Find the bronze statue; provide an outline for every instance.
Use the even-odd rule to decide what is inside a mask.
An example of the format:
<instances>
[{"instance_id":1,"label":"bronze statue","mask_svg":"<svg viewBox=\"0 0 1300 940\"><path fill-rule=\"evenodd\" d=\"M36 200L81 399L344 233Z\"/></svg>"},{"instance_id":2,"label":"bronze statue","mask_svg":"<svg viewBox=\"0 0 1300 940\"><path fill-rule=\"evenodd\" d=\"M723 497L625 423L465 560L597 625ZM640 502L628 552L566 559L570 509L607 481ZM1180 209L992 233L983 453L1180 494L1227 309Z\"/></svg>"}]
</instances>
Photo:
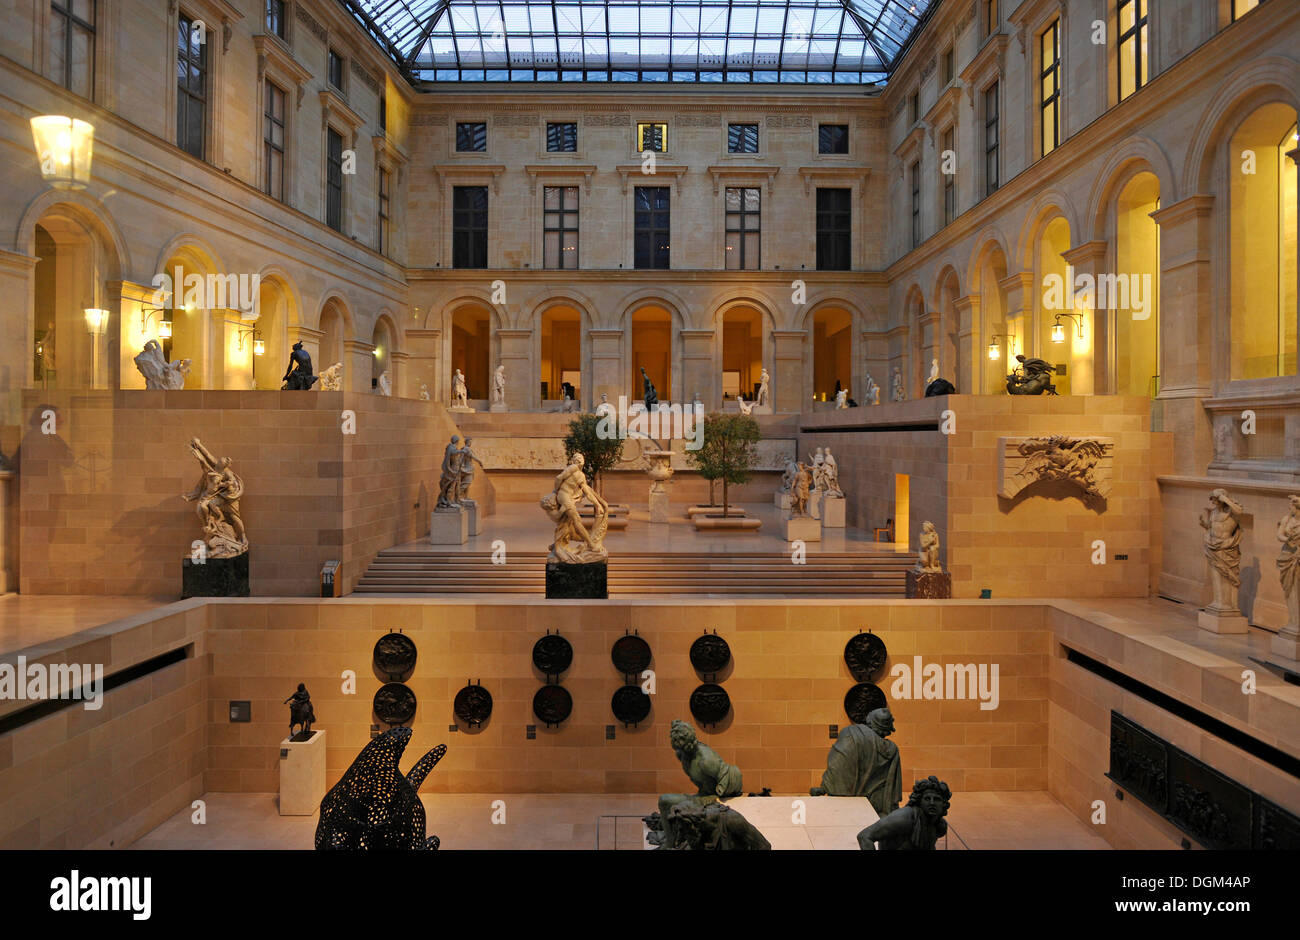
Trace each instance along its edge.
<instances>
[{"instance_id":1,"label":"bronze statue","mask_svg":"<svg viewBox=\"0 0 1300 940\"><path fill-rule=\"evenodd\" d=\"M809 467L802 463L798 463L796 473L793 478L790 496L791 517L803 517L809 515L809 503L812 480L812 474Z\"/></svg>"},{"instance_id":2,"label":"bronze statue","mask_svg":"<svg viewBox=\"0 0 1300 940\"><path fill-rule=\"evenodd\" d=\"M1056 369L1044 360L1039 358L1027 358L1021 353L1015 357L1021 365L1008 374L1006 384L1008 394L1017 395L1057 395L1056 387L1050 380Z\"/></svg>"},{"instance_id":3,"label":"bronze statue","mask_svg":"<svg viewBox=\"0 0 1300 940\"><path fill-rule=\"evenodd\" d=\"M771 850L770 842L742 814L717 801L705 802L697 798L688 798L673 806L669 814L676 841L672 846L661 845L660 847L681 850ZM652 833L661 828L661 818L659 812L643 818Z\"/></svg>"},{"instance_id":4,"label":"bronze statue","mask_svg":"<svg viewBox=\"0 0 1300 940\"><path fill-rule=\"evenodd\" d=\"M304 349L302 342L294 342L287 370L282 379L283 383L282 390L309 390L317 381L318 377L313 374L313 367L310 354Z\"/></svg>"},{"instance_id":5,"label":"bronze statue","mask_svg":"<svg viewBox=\"0 0 1300 940\"><path fill-rule=\"evenodd\" d=\"M660 796L658 803L658 815L659 831L650 833L650 842L664 848L677 848L677 835L674 825L673 809L678 804L692 799L706 805L720 799L740 795L743 791L741 769L724 762L712 748L699 742L694 729L689 723L679 719L673 721L670 728L670 743L687 776L698 787L697 794L665 794Z\"/></svg>"},{"instance_id":6,"label":"bronze statue","mask_svg":"<svg viewBox=\"0 0 1300 940\"><path fill-rule=\"evenodd\" d=\"M461 466L463 455L459 445L460 439L458 435L453 435L446 449L441 467L441 476L439 484L439 494L435 509L460 509L461 487Z\"/></svg>"},{"instance_id":7,"label":"bronze statue","mask_svg":"<svg viewBox=\"0 0 1300 940\"><path fill-rule=\"evenodd\" d=\"M926 779L916 781L906 806L895 810L857 834L859 847L864 851L875 851L879 842L879 850L934 850L937 840L947 833L946 815L950 806L951 792L947 784L932 775Z\"/></svg>"},{"instance_id":8,"label":"bronze statue","mask_svg":"<svg viewBox=\"0 0 1300 940\"><path fill-rule=\"evenodd\" d=\"M647 411L649 411L658 404L657 392L644 367L640 368L643 379L644 403Z\"/></svg>"},{"instance_id":9,"label":"bronze statue","mask_svg":"<svg viewBox=\"0 0 1300 940\"><path fill-rule=\"evenodd\" d=\"M878 814L882 817L896 809L901 799L901 764L898 746L886 739L895 731L892 715L888 708L878 708L869 713L866 724L855 724L841 730L828 755L827 768L822 777L821 786L810 788L810 796L826 795L866 797Z\"/></svg>"},{"instance_id":10,"label":"bronze statue","mask_svg":"<svg viewBox=\"0 0 1300 940\"><path fill-rule=\"evenodd\" d=\"M299 683L296 692L286 699L283 704L289 704L291 713L290 728L291 740L297 742L309 740L311 736L311 726L315 720L314 709L304 683ZM301 726L296 734L293 729L295 725Z\"/></svg>"},{"instance_id":11,"label":"bronze statue","mask_svg":"<svg viewBox=\"0 0 1300 940\"><path fill-rule=\"evenodd\" d=\"M230 469L230 457L215 458L203 446L197 437L190 441L190 450L202 466L202 474L194 490L182 497L187 501L197 501L196 512L203 526L209 556L213 558L231 558L248 551L249 545L240 514L239 500L244 490L243 480Z\"/></svg>"}]
</instances>

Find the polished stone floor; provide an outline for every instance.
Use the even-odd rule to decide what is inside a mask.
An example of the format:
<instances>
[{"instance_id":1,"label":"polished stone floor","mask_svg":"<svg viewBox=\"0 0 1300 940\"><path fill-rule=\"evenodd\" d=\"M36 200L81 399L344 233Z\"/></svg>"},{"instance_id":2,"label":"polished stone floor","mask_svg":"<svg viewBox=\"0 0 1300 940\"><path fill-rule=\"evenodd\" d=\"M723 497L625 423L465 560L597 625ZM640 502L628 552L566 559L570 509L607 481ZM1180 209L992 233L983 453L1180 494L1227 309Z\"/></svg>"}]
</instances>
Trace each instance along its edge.
<instances>
[{"instance_id":1,"label":"polished stone floor","mask_svg":"<svg viewBox=\"0 0 1300 940\"><path fill-rule=\"evenodd\" d=\"M598 826L601 849L641 849L644 830L639 818L653 811L658 797L652 794L547 795L529 794L482 795L462 794L421 794L428 818L428 833L439 835L443 849L589 850L597 848ZM937 847L950 850L1031 849L1108 849L1108 843L1046 792L1036 791L956 793L949 813L950 835ZM206 820L201 826L193 822L194 809L185 809L133 844L137 849L311 849L317 816L280 817L275 794L208 793L203 797ZM792 839L773 839L774 848L811 848ZM840 847L845 839L827 839L830 847ZM798 798L773 796L773 804Z\"/></svg>"}]
</instances>

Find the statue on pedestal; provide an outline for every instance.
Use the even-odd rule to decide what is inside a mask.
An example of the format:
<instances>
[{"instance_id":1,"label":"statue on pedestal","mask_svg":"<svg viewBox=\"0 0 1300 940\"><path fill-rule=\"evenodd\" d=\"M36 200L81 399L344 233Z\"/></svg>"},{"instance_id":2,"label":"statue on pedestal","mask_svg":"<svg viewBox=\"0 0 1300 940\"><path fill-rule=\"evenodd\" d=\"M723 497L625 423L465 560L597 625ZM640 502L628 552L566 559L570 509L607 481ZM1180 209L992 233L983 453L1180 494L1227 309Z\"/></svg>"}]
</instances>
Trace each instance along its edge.
<instances>
[{"instance_id":1,"label":"statue on pedestal","mask_svg":"<svg viewBox=\"0 0 1300 940\"><path fill-rule=\"evenodd\" d=\"M892 383L892 397L894 402L901 402L905 400L905 396L904 385L900 367L895 366L893 370Z\"/></svg>"},{"instance_id":2,"label":"statue on pedestal","mask_svg":"<svg viewBox=\"0 0 1300 940\"><path fill-rule=\"evenodd\" d=\"M840 486L838 478L838 465L829 447L825 449L823 468L825 487L824 498L844 498L844 494Z\"/></svg>"},{"instance_id":3,"label":"statue on pedestal","mask_svg":"<svg viewBox=\"0 0 1300 940\"><path fill-rule=\"evenodd\" d=\"M822 777L821 785L810 789L810 795L866 797L881 817L896 810L901 799L901 763L897 745L886 739L896 730L889 708L878 708L869 713L865 724L855 724L841 729L828 755L827 768Z\"/></svg>"},{"instance_id":4,"label":"statue on pedestal","mask_svg":"<svg viewBox=\"0 0 1300 940\"><path fill-rule=\"evenodd\" d=\"M658 803L658 831L652 831L648 841L662 848L676 848L678 839L673 810L679 804L693 800L706 807L720 799L740 795L743 791L741 770L725 762L712 748L699 742L693 727L687 722L677 719L672 722L669 735L674 753L688 777L698 788L696 794L665 794L660 796Z\"/></svg>"},{"instance_id":5,"label":"statue on pedestal","mask_svg":"<svg viewBox=\"0 0 1300 940\"><path fill-rule=\"evenodd\" d=\"M458 435L453 435L445 450L439 485L439 494L435 509L460 509L461 465L462 453L459 446L460 440Z\"/></svg>"},{"instance_id":6,"label":"statue on pedestal","mask_svg":"<svg viewBox=\"0 0 1300 940\"><path fill-rule=\"evenodd\" d=\"M836 410L848 410L848 389L841 389L836 393L835 400L835 406Z\"/></svg>"},{"instance_id":7,"label":"statue on pedestal","mask_svg":"<svg viewBox=\"0 0 1300 940\"><path fill-rule=\"evenodd\" d=\"M761 371L759 388L755 400L754 404L762 406L769 405L769 390L770 376L765 366Z\"/></svg>"},{"instance_id":8,"label":"statue on pedestal","mask_svg":"<svg viewBox=\"0 0 1300 940\"><path fill-rule=\"evenodd\" d=\"M311 736L311 726L316 720L309 694L304 683L299 683L296 692L286 699L283 704L289 704L291 713L290 728L290 740L297 742L309 740ZM300 726L297 734L293 730L295 726Z\"/></svg>"},{"instance_id":9,"label":"statue on pedestal","mask_svg":"<svg viewBox=\"0 0 1300 940\"><path fill-rule=\"evenodd\" d=\"M1219 488L1210 493L1209 506L1200 514L1199 523L1204 530L1204 553L1209 563L1213 595L1212 605L1207 609L1213 613L1238 614L1237 597L1240 580L1240 543L1243 535L1237 516L1245 512L1243 507L1230 498L1225 489Z\"/></svg>"},{"instance_id":10,"label":"statue on pedestal","mask_svg":"<svg viewBox=\"0 0 1300 940\"><path fill-rule=\"evenodd\" d=\"M756 403L749 403L744 399L743 395L738 395L737 400L739 409L743 415L748 416L751 414Z\"/></svg>"},{"instance_id":11,"label":"statue on pedestal","mask_svg":"<svg viewBox=\"0 0 1300 940\"><path fill-rule=\"evenodd\" d=\"M935 381L939 378L939 360L936 358L932 358L931 369L927 381L927 386Z\"/></svg>"},{"instance_id":12,"label":"statue on pedestal","mask_svg":"<svg viewBox=\"0 0 1300 940\"><path fill-rule=\"evenodd\" d=\"M871 405L879 405L880 388L872 376L868 373L866 376L865 387L865 400Z\"/></svg>"},{"instance_id":13,"label":"statue on pedestal","mask_svg":"<svg viewBox=\"0 0 1300 940\"><path fill-rule=\"evenodd\" d=\"M377 383L377 389L380 395L391 397L392 393L390 374L388 371L384 371L378 378Z\"/></svg>"},{"instance_id":14,"label":"statue on pedestal","mask_svg":"<svg viewBox=\"0 0 1300 940\"><path fill-rule=\"evenodd\" d=\"M809 502L812 483L812 475L807 465L800 463L796 465L798 471L793 479L790 493L791 497L791 503L790 507L792 517L809 517L810 509Z\"/></svg>"},{"instance_id":15,"label":"statue on pedestal","mask_svg":"<svg viewBox=\"0 0 1300 940\"><path fill-rule=\"evenodd\" d=\"M494 373L492 384L490 405L505 406L506 378L504 364L499 364Z\"/></svg>"},{"instance_id":16,"label":"statue on pedestal","mask_svg":"<svg viewBox=\"0 0 1300 940\"><path fill-rule=\"evenodd\" d=\"M191 359L181 359L174 362L167 362L161 346L156 339L150 339L146 343L141 352L135 356L133 361L145 380L147 390L179 390L184 388L185 378L191 369Z\"/></svg>"},{"instance_id":17,"label":"statue on pedestal","mask_svg":"<svg viewBox=\"0 0 1300 940\"><path fill-rule=\"evenodd\" d=\"M293 344L288 367L282 379L283 383L282 390L308 390L317 382L317 377L312 374L312 362L310 354L304 348L300 341Z\"/></svg>"},{"instance_id":18,"label":"statue on pedestal","mask_svg":"<svg viewBox=\"0 0 1300 940\"><path fill-rule=\"evenodd\" d=\"M460 369L456 369L453 376L452 391L452 407L458 407L468 409L467 394L467 389L463 373Z\"/></svg>"},{"instance_id":19,"label":"statue on pedestal","mask_svg":"<svg viewBox=\"0 0 1300 940\"><path fill-rule=\"evenodd\" d=\"M319 391L342 391L342 362L337 362L321 372L318 377L320 381Z\"/></svg>"},{"instance_id":20,"label":"statue on pedestal","mask_svg":"<svg viewBox=\"0 0 1300 940\"><path fill-rule=\"evenodd\" d=\"M575 453L569 466L557 476L554 491L541 498L541 506L555 525L554 541L549 547L548 563L583 564L606 561L609 552L602 543L608 527L608 505L589 485L583 471L585 459L581 453ZM595 517L591 531L584 526L578 505L585 497L595 507Z\"/></svg>"},{"instance_id":21,"label":"statue on pedestal","mask_svg":"<svg viewBox=\"0 0 1300 940\"><path fill-rule=\"evenodd\" d=\"M643 384L644 402L647 413L658 404L657 392L644 367L641 367L640 371L643 377Z\"/></svg>"},{"instance_id":22,"label":"statue on pedestal","mask_svg":"<svg viewBox=\"0 0 1300 940\"><path fill-rule=\"evenodd\" d=\"M196 512L203 526L209 558L232 558L247 552L249 545L240 514L239 500L244 490L243 480L230 469L231 460L227 456L216 460L203 446L198 438L193 438L189 444L190 451L201 464L202 472L196 487L183 497L186 501L197 501Z\"/></svg>"},{"instance_id":23,"label":"statue on pedestal","mask_svg":"<svg viewBox=\"0 0 1300 940\"><path fill-rule=\"evenodd\" d=\"M920 545L918 553L918 562L915 568L916 572L943 572L939 559L940 542L936 528L932 522L926 520L922 525L920 535Z\"/></svg>"},{"instance_id":24,"label":"statue on pedestal","mask_svg":"<svg viewBox=\"0 0 1300 940\"><path fill-rule=\"evenodd\" d=\"M950 806L951 792L947 784L932 775L926 779L916 781L906 806L893 811L857 834L857 838L860 848L865 851L875 851L879 842L879 850L934 850L937 840L947 833L946 815Z\"/></svg>"},{"instance_id":25,"label":"statue on pedestal","mask_svg":"<svg viewBox=\"0 0 1300 940\"><path fill-rule=\"evenodd\" d=\"M1277 539L1283 544L1277 563L1289 621L1282 631L1293 636L1300 632L1300 495L1290 495L1289 500L1292 511L1277 524Z\"/></svg>"},{"instance_id":26,"label":"statue on pedestal","mask_svg":"<svg viewBox=\"0 0 1300 940\"><path fill-rule=\"evenodd\" d=\"M472 438L467 436L463 446L460 450L459 463L459 496L461 500L470 500L468 493L475 474L473 464L478 463L480 468L486 469L480 460L472 450Z\"/></svg>"},{"instance_id":27,"label":"statue on pedestal","mask_svg":"<svg viewBox=\"0 0 1300 940\"><path fill-rule=\"evenodd\" d=\"M421 401L430 401L430 393L427 384L421 382L419 396Z\"/></svg>"}]
</instances>

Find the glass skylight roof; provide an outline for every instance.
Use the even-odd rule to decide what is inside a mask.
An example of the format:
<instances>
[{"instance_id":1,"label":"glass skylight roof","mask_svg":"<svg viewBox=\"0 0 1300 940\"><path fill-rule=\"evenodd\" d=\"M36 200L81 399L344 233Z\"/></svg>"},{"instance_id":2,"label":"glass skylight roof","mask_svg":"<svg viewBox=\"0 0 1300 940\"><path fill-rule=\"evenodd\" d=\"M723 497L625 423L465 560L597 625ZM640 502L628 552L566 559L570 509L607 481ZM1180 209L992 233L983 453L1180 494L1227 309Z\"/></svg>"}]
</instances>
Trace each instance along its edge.
<instances>
[{"instance_id":1,"label":"glass skylight roof","mask_svg":"<svg viewBox=\"0 0 1300 940\"><path fill-rule=\"evenodd\" d=\"M414 78L429 81L591 81L863 83L884 81L921 20L937 0L510 0L341 0L364 26Z\"/></svg>"}]
</instances>

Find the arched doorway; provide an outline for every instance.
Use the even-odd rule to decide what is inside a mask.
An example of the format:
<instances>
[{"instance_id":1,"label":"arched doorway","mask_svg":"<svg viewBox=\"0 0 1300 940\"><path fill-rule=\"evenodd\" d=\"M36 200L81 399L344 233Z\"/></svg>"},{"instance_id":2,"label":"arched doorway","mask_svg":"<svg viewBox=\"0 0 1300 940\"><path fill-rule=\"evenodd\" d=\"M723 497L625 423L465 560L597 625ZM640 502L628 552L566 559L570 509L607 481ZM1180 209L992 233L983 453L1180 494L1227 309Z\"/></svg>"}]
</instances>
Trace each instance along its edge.
<instances>
[{"instance_id":1,"label":"arched doorway","mask_svg":"<svg viewBox=\"0 0 1300 940\"><path fill-rule=\"evenodd\" d=\"M108 309L104 280L106 258L98 238L74 215L51 211L43 216L34 229L34 249L37 259L34 272L35 292L32 324L32 385L41 388L107 388L109 372L107 330L118 321L118 313L110 311L109 317L87 312Z\"/></svg>"},{"instance_id":2,"label":"arched doorway","mask_svg":"<svg viewBox=\"0 0 1300 940\"><path fill-rule=\"evenodd\" d=\"M261 390L279 390L288 360L287 325L291 315L289 294L279 277L264 277L259 281L258 296L258 317L256 322L241 325L241 352L251 369L251 387ZM250 335L246 332L250 326L254 332ZM314 367L319 370L319 364L315 362Z\"/></svg>"},{"instance_id":3,"label":"arched doorway","mask_svg":"<svg viewBox=\"0 0 1300 940\"><path fill-rule=\"evenodd\" d=\"M554 304L542 312L540 323L540 355L539 366L540 398L542 402L563 400L565 382L572 386L574 401L581 402L583 389L582 312L570 304Z\"/></svg>"},{"instance_id":4,"label":"arched doorway","mask_svg":"<svg viewBox=\"0 0 1300 940\"><path fill-rule=\"evenodd\" d=\"M395 340L393 328L386 317L379 317L372 333L371 342L373 346L372 367L370 378L370 388L379 393L379 379L386 371L389 375L390 394L397 395L396 378L392 370L392 356L395 346Z\"/></svg>"},{"instance_id":5,"label":"arched doorway","mask_svg":"<svg viewBox=\"0 0 1300 940\"><path fill-rule=\"evenodd\" d=\"M344 342L348 338L347 325L347 313L340 300L335 297L328 300L322 309L318 327L321 333L319 344L319 362L313 364L318 373L338 364L342 365L340 380L345 388L351 387L346 375L350 364L344 361Z\"/></svg>"},{"instance_id":6,"label":"arched doorway","mask_svg":"<svg viewBox=\"0 0 1300 940\"><path fill-rule=\"evenodd\" d=\"M191 367L183 385L187 390L216 387L249 388L247 379L242 385L235 382L233 374L227 375L227 366L242 356L238 349L239 333L235 327L210 327L214 312L207 306L210 301L208 285L217 271L217 266L206 252L193 246L185 246L175 251L165 262L162 269L171 287L170 296L164 303L163 317L170 325L171 337L160 341L168 361L190 360Z\"/></svg>"},{"instance_id":7,"label":"arched doorway","mask_svg":"<svg viewBox=\"0 0 1300 940\"><path fill-rule=\"evenodd\" d=\"M849 395L860 400L864 390L854 388L854 378L852 364L852 315L847 309L833 306L824 306L816 309L812 317L812 398L817 401L834 401L837 382L844 388L849 390ZM879 381L882 387L882 401L887 399L888 380Z\"/></svg>"},{"instance_id":8,"label":"arched doorway","mask_svg":"<svg viewBox=\"0 0 1300 940\"><path fill-rule=\"evenodd\" d=\"M959 393L965 394L971 391L964 383L965 375L959 353L960 319L955 303L961 292L956 273L949 267L942 277L937 297L939 321L936 325L936 349L934 355L940 362L940 375L950 381Z\"/></svg>"},{"instance_id":9,"label":"arched doorway","mask_svg":"<svg viewBox=\"0 0 1300 940\"><path fill-rule=\"evenodd\" d=\"M1296 110L1283 103L1270 103L1257 108L1243 121L1232 136L1228 148L1230 341L1228 347L1230 380L1265 379L1297 373L1296 349L1297 307L1297 167L1287 153L1297 147Z\"/></svg>"},{"instance_id":10,"label":"arched doorway","mask_svg":"<svg viewBox=\"0 0 1300 940\"><path fill-rule=\"evenodd\" d=\"M467 390L467 399L489 399L491 346L491 312L485 307L475 303L461 305L453 313L452 319L449 376L458 368L464 373ZM450 377L446 392L450 394Z\"/></svg>"},{"instance_id":11,"label":"arched doorway","mask_svg":"<svg viewBox=\"0 0 1300 940\"><path fill-rule=\"evenodd\" d=\"M643 381L641 373L642 367L655 386L658 399L662 402L670 402L674 395L673 356L673 316L666 308L653 304L640 307L632 313L630 320L629 401L642 399Z\"/></svg>"},{"instance_id":12,"label":"arched doorway","mask_svg":"<svg viewBox=\"0 0 1300 940\"><path fill-rule=\"evenodd\" d=\"M1127 280L1128 304L1115 308L1114 390L1117 394L1155 397L1159 391L1160 354L1159 339L1160 231L1151 215L1160 208L1160 182L1153 173L1144 171L1133 176L1118 193L1115 210L1115 229L1116 273Z\"/></svg>"},{"instance_id":13,"label":"arched doorway","mask_svg":"<svg viewBox=\"0 0 1300 940\"><path fill-rule=\"evenodd\" d=\"M1052 380L1059 394L1091 394L1093 390L1093 341L1096 315L1105 315L1105 307L1097 303L1098 295L1094 292L1093 309L1088 306L1088 294L1074 292L1070 283L1076 277L1064 257L1071 247L1070 223L1058 214L1040 229L1035 261L1038 275L1035 283L1045 286L1035 303L1039 313L1035 335L1037 339L1035 354L1056 366L1065 365L1064 371L1059 369ZM1008 326L1024 346L1024 331L1012 319ZM1007 371L1011 371L1012 363L1007 363ZM1026 308L1032 306L1026 297ZM1013 361L1015 352L1008 355Z\"/></svg>"},{"instance_id":14,"label":"arched doorway","mask_svg":"<svg viewBox=\"0 0 1300 940\"><path fill-rule=\"evenodd\" d=\"M1005 393L1006 374L1010 371L1008 361L1014 362L1014 356L1022 351L1023 337L1013 334L1015 324L1008 322L1006 297L1001 283L1007 274L1006 258L1000 246L992 242L983 252L977 271L978 284L976 291L979 302L979 321L983 328L975 333L979 338L974 351L979 367L979 387L971 391L986 394Z\"/></svg>"},{"instance_id":15,"label":"arched doorway","mask_svg":"<svg viewBox=\"0 0 1300 940\"><path fill-rule=\"evenodd\" d=\"M763 312L749 304L739 304L726 309L721 319L720 401L735 401L740 394L749 402L755 402L765 362L765 334ZM769 386L768 406L772 405Z\"/></svg>"}]
</instances>

